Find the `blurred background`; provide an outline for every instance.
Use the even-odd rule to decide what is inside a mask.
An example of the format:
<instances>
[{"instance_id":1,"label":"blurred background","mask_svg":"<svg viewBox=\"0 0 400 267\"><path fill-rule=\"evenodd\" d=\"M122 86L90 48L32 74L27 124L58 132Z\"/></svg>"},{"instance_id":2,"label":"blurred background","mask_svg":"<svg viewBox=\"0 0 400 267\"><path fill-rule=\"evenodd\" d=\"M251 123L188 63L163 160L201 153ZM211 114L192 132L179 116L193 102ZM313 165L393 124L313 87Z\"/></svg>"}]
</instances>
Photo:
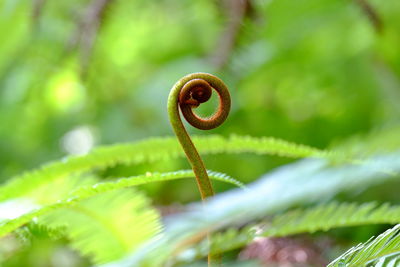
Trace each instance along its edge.
<instances>
[{"instance_id":1,"label":"blurred background","mask_svg":"<svg viewBox=\"0 0 400 267\"><path fill-rule=\"evenodd\" d=\"M187 127L190 133L199 135L220 134L226 136L233 134L257 136L271 136L321 148L328 148L340 143L352 136L364 134L374 129L397 123L400 112L400 2L396 0L278 0L207 0L195 1L173 0L78 0L60 1L38 0L0 0L0 103L0 181L4 182L11 177L46 162L70 155L86 153L95 146L134 141L153 136L173 136L166 112L167 97L173 84L184 75L193 72L210 72L222 78L229 87L232 95L232 111L227 121L219 128L206 132ZM277 157L235 156L205 156L206 165L210 169L225 172L246 183L253 181L272 168L291 161ZM168 183L149 185L144 188L156 205L169 205L176 202L185 203L199 199L194 181L177 181ZM166 171L190 168L185 160L176 160L149 165L120 166L98 173L104 177L115 177L139 174L149 171ZM201 108L200 114L210 114L216 106L216 101ZM229 189L228 185L216 184L217 192Z\"/></svg>"}]
</instances>

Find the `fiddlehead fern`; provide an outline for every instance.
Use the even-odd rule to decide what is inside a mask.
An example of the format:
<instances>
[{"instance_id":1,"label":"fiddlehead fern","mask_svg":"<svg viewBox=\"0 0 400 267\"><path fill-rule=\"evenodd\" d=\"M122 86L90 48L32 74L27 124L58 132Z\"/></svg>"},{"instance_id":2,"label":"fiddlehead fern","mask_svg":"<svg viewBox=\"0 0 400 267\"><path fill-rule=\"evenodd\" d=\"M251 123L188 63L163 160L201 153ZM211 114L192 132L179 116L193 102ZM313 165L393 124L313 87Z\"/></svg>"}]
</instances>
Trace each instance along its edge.
<instances>
[{"instance_id":1,"label":"fiddlehead fern","mask_svg":"<svg viewBox=\"0 0 400 267\"><path fill-rule=\"evenodd\" d=\"M194 73L186 76L179 80L172 88L168 100L168 111L171 124L177 137L185 152L195 174L200 193L203 200L210 196L214 195L213 189L205 168L203 163L181 120L179 113L179 108L189 124L199 129L206 130L215 128L224 122L227 117L230 110L231 101L229 92L225 84L218 77L205 73ZM200 117L193 112L193 108L197 107L210 99L213 89L218 93L219 99L219 105L217 111L211 116L207 118Z\"/></svg>"}]
</instances>

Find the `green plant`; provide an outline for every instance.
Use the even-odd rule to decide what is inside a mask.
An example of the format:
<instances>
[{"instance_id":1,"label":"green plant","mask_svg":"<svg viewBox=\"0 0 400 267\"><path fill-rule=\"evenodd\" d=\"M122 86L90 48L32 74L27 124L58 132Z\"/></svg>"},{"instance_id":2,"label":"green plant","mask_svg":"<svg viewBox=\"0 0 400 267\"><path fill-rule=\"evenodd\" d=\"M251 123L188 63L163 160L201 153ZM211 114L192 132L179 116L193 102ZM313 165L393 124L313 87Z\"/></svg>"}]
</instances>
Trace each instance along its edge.
<instances>
[{"instance_id":1,"label":"green plant","mask_svg":"<svg viewBox=\"0 0 400 267\"><path fill-rule=\"evenodd\" d=\"M400 207L395 204L380 204L375 202L351 203L334 201L333 197L340 193L369 188L397 180L400 167L399 153L393 140L397 140L398 128L375 133L368 137L361 137L330 150L322 150L273 138L233 136L227 138L219 136L195 137L191 141L179 117L178 102L180 89L191 96L183 96L183 111L197 105L197 95L190 92L190 88L197 88L197 78L211 79L210 84L215 88L221 86L220 80L206 74L188 75L174 86L169 99L169 111L179 142L173 138L154 138L137 142L98 148L82 156L74 156L53 162L13 178L0 187L0 237L14 236L24 241L43 236L52 239L66 238L71 246L94 263L109 266L145 266L182 265L200 260L209 255L211 264L220 261L217 255L242 248L257 238L287 236L325 231L336 228L374 224L396 224L400 222ZM246 154L282 156L302 159L271 172L254 184L245 185L226 174L206 170L194 144L202 154ZM172 217L164 224L158 211L151 204L146 195L133 187L155 182L160 182L193 177L197 179L202 198L207 199L204 203L192 205L188 211ZM400 251L398 237L398 225L380 236L350 250L331 263L330 266L389 266L398 263ZM141 175L103 181L98 171L122 164L131 166L143 163L153 163L163 160L174 160L187 155L194 169L159 173L151 172ZM232 184L241 188L212 197L213 192L209 178ZM229 101L219 107L218 115L224 110L224 119L229 109ZM199 126L205 128L218 126L221 122Z\"/></svg>"},{"instance_id":2,"label":"green plant","mask_svg":"<svg viewBox=\"0 0 400 267\"><path fill-rule=\"evenodd\" d=\"M179 80L172 88L168 100L168 111L171 123L175 133L191 165L196 178L197 183L203 202L206 198L214 195L214 191L203 162L191 139L186 131L179 114L178 105L186 120L193 126L199 129L206 130L212 129L217 127L223 123L229 114L231 102L229 92L226 86L218 77L205 73L195 73L186 76ZM215 89L219 97L219 106L217 112L208 118L202 118L193 113L193 108L197 107L202 103L207 102L210 98L212 94L212 89ZM219 264L221 256L217 255L209 254L208 261L210 266Z\"/></svg>"},{"instance_id":3,"label":"green plant","mask_svg":"<svg viewBox=\"0 0 400 267\"><path fill-rule=\"evenodd\" d=\"M225 84L218 77L205 73L195 73L186 76L179 80L172 88L168 100L168 111L171 123L175 133L194 171L201 196L203 200L214 195L213 189L202 160L199 155L184 126L180 117L178 107L179 106L185 119L193 126L199 129L206 130L215 128L224 122L228 115L230 110L230 97L229 92ZM204 119L194 114L192 109L209 100L212 94L212 87L218 92L219 98L219 107L217 112L209 118Z\"/></svg>"},{"instance_id":4,"label":"green plant","mask_svg":"<svg viewBox=\"0 0 400 267\"><path fill-rule=\"evenodd\" d=\"M296 1L228 0L182 1L114 0L33 1L3 0L0 9L0 30L3 34L0 49L0 267L88 266L108 264L116 266L206 266L208 255L221 254L224 266L253 267L259 262L279 264L273 257L287 254L291 246L285 246L268 260L255 254L252 261L242 255L268 241L305 242L304 249L312 248L326 263L340 257L333 265L399 265L396 228L399 221L399 202L400 96L400 0L358 0L350 1L310 0ZM166 106L169 90L184 74L199 70L217 74L229 87L233 105L226 123L211 131L200 131L181 118L206 168L211 183L206 179L200 180L205 190L217 194L200 203L195 174L170 126ZM212 114L218 98L214 91L213 97L194 111L200 115ZM396 229L378 242L366 242L388 229ZM187 99L189 106L195 104L194 99ZM342 256L352 246L356 247Z\"/></svg>"}]
</instances>

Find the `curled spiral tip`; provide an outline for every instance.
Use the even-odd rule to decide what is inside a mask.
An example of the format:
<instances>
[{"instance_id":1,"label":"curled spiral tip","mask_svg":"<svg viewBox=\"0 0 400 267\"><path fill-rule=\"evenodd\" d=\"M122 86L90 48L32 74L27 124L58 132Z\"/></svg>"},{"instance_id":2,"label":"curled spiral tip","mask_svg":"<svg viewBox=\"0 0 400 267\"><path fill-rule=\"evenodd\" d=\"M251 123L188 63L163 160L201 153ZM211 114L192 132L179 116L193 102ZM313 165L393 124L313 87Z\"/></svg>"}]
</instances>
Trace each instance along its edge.
<instances>
[{"instance_id":1,"label":"curled spiral tip","mask_svg":"<svg viewBox=\"0 0 400 267\"><path fill-rule=\"evenodd\" d=\"M218 78L210 74L200 73L198 74L188 75L193 78L187 80L182 87L178 99L179 106L183 115L190 125L199 129L206 130L215 128L222 124L226 119L229 113L231 103L229 91L224 83ZM219 105L217 111L212 115L210 117L204 118L197 115L193 112L193 108L197 107L202 103L207 102L210 98L212 94L212 88L216 91L219 97Z\"/></svg>"},{"instance_id":2,"label":"curled spiral tip","mask_svg":"<svg viewBox=\"0 0 400 267\"><path fill-rule=\"evenodd\" d=\"M190 163L195 174L199 189L203 200L214 195L213 189L207 173L201 158L189 136L183 124L179 110L180 109L182 114L189 124L199 129L206 130L216 128L225 121L229 113L231 104L230 95L226 86L218 77L205 73L193 73L181 78L172 88L168 98L168 113L172 127ZM201 104L209 100L212 94L212 89L217 92L219 99L219 103L217 111L209 117L205 118L200 117L194 113L193 109L197 107Z\"/></svg>"},{"instance_id":3,"label":"curled spiral tip","mask_svg":"<svg viewBox=\"0 0 400 267\"><path fill-rule=\"evenodd\" d=\"M202 103L207 102L210 98L212 94L212 89L208 82L202 79L193 79L184 84L184 85L179 95L179 102L180 106L185 105L189 105L193 107L197 107Z\"/></svg>"}]
</instances>

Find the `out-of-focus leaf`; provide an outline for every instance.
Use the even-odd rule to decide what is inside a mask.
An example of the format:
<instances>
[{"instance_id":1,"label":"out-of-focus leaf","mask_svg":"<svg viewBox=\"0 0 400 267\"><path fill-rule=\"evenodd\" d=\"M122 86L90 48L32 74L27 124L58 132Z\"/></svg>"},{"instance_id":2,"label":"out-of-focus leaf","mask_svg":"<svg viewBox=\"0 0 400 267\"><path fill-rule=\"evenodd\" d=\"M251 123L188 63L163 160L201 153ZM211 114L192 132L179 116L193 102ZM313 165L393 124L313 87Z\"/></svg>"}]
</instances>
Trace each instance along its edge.
<instances>
[{"instance_id":1,"label":"out-of-focus leaf","mask_svg":"<svg viewBox=\"0 0 400 267\"><path fill-rule=\"evenodd\" d=\"M208 231L215 230L232 225L236 225L252 221L272 213L292 206L296 204L318 202L327 200L339 192L348 191L367 187L398 179L398 176L382 172L381 169L390 169L396 172L400 171L399 153L393 153L388 155L372 158L370 164L356 165L347 164L339 166L331 166L324 160L304 160L278 169L250 186L250 191L233 191L222 194L210 200L204 205L199 205L191 212L171 218L162 237L150 242L135 253L123 260L118 261L115 265L111 264L106 266L148 266L161 264L173 255L186 246L205 236Z\"/></svg>"}]
</instances>

